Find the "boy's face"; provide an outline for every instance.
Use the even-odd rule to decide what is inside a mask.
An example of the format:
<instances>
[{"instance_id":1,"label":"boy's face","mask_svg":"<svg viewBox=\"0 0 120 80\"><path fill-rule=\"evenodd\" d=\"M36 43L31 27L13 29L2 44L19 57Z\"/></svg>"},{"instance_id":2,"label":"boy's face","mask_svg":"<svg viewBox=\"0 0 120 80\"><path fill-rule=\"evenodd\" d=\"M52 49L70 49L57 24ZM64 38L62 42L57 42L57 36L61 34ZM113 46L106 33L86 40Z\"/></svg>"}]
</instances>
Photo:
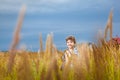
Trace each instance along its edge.
<instances>
[{"instance_id":1,"label":"boy's face","mask_svg":"<svg viewBox=\"0 0 120 80\"><path fill-rule=\"evenodd\" d=\"M67 46L69 49L73 49L75 45L75 43L71 40L67 40L66 44L67 42Z\"/></svg>"}]
</instances>

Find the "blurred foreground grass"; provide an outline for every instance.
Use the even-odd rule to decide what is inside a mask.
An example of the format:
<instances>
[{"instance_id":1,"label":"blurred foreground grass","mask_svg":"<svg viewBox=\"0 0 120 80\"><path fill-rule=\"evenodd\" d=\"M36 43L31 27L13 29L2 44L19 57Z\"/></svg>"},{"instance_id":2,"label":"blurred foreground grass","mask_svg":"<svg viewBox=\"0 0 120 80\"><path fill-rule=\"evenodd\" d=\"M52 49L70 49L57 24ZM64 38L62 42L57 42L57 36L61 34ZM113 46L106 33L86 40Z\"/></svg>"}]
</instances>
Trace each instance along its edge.
<instances>
[{"instance_id":1,"label":"blurred foreground grass","mask_svg":"<svg viewBox=\"0 0 120 80\"><path fill-rule=\"evenodd\" d=\"M42 39L41 35L40 38L40 52L29 52L24 49L22 50L19 51L21 52L16 51L16 46L18 45L20 37L20 32L25 11L25 6L23 6L20 13L18 20L18 24L17 24L12 42L10 49L8 52L0 52L0 80L120 80L120 49L115 47L117 45L110 45L103 40L98 44L94 44L90 45L86 43L81 44L77 44L77 47L80 54L80 56L78 57L73 58L71 62L72 62L73 65L71 67L71 63L68 62L64 67L63 70L60 69L62 64L62 59L63 52L58 50L57 49L53 43L53 37L52 35L48 35L47 37L45 50L43 50ZM110 15L109 25L107 27L108 30L109 26L112 31L112 18Z\"/></svg>"},{"instance_id":2,"label":"blurred foreground grass","mask_svg":"<svg viewBox=\"0 0 120 80\"><path fill-rule=\"evenodd\" d=\"M78 44L78 49L80 52L80 57L79 57L72 61L73 62L73 66L71 67L69 63L65 66L63 70L60 70L61 64L62 66L62 61L61 57L63 54L63 52L62 51L58 51L53 45L50 40L51 40L49 36L49 38L46 46L46 49L41 52L30 52L23 50L20 52L15 52L15 54L14 61L10 63L9 62L9 57L11 57L9 52L3 53L5 52L0 52L0 80L120 80L120 50L115 48L116 47L111 46L104 42L100 42L103 44L95 45L95 44L90 46L87 44ZM10 71L11 72L7 72L10 65L7 64L11 64L13 63L13 65Z\"/></svg>"}]
</instances>

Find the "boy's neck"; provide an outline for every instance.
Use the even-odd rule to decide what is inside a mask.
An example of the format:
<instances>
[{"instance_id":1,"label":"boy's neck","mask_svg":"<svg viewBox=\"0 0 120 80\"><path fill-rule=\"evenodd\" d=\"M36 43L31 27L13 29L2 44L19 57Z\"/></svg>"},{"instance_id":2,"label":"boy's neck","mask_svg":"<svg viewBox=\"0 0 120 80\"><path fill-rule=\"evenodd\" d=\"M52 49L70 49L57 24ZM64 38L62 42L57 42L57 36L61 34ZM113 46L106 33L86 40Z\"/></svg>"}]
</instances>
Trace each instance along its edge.
<instances>
[{"instance_id":1,"label":"boy's neck","mask_svg":"<svg viewBox=\"0 0 120 80\"><path fill-rule=\"evenodd\" d=\"M75 49L73 48L69 48L70 51L73 51Z\"/></svg>"}]
</instances>

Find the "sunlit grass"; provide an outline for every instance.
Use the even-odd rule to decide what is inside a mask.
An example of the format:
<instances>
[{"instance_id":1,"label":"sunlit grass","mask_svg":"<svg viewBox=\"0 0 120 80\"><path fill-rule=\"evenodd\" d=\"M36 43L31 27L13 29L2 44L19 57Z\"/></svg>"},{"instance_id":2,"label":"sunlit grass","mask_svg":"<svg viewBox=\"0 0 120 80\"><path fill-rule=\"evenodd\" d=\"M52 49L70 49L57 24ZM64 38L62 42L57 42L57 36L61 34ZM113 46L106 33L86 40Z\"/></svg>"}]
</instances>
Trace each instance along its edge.
<instances>
[{"instance_id":1,"label":"sunlit grass","mask_svg":"<svg viewBox=\"0 0 120 80\"><path fill-rule=\"evenodd\" d=\"M53 44L52 44L45 46L53 50L49 52L46 52L46 50L43 52L39 54L36 52L32 53L34 52L22 51L21 53L17 53L16 51L16 55L14 60L14 64L10 73L7 72L8 68L7 61L8 63L10 53L8 52L6 53L0 52L0 79L3 80L49 80L47 79L52 80L119 80L120 78L120 51L114 47L112 46L107 45L106 43L102 42L102 45L96 45L94 44L92 50L91 50L89 45L87 44L78 44L78 48L80 52L80 57L73 59L72 64L73 62L73 66L71 68L71 65L69 63L65 66L63 70L61 72L60 66L61 68L62 62L61 55L63 54L62 51L58 51L54 46L53 48ZM52 48L50 47L48 47L48 46L52 46ZM53 49L55 48L56 50ZM49 36L48 38L50 38Z\"/></svg>"},{"instance_id":2,"label":"sunlit grass","mask_svg":"<svg viewBox=\"0 0 120 80\"><path fill-rule=\"evenodd\" d=\"M14 35L12 44L9 51L7 52L0 52L0 80L120 80L120 50L114 46L113 45L109 45L104 39L102 41L101 38L99 44L94 44L90 45L86 43L81 44L77 44L77 46L79 53L80 56L77 57L75 56L72 57L71 61L68 61L68 64L67 62L62 70L61 71L62 59L63 51L59 51L54 44L53 39L53 34L48 34L46 41L45 51L44 49L43 51L42 36L41 34L40 37L40 51L38 52L30 52L24 49L19 52L16 49L16 47L19 42L20 32L24 14L24 6L23 9L21 12L20 16L21 16L18 20L18 24L16 27Z\"/></svg>"}]
</instances>

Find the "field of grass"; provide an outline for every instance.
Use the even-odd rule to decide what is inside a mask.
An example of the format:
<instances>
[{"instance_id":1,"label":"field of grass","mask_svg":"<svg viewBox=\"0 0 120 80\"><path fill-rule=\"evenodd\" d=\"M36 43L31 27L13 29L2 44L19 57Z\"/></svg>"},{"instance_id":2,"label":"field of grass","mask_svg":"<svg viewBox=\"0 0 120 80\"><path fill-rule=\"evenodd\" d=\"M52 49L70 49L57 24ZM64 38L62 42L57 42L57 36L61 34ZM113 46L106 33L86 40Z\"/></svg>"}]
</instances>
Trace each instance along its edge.
<instances>
[{"instance_id":1,"label":"field of grass","mask_svg":"<svg viewBox=\"0 0 120 80\"><path fill-rule=\"evenodd\" d=\"M79 50L80 55L79 57L75 57L71 59L70 64L69 62L65 65L63 69L61 70L63 52L58 50L55 46L53 42L53 39L52 34L48 34L46 42L45 50L43 50L42 37L41 35L40 38L40 52L30 52L24 49L22 49L19 51L16 50L16 46L17 46L20 40L19 41L21 27L22 23L24 17L25 7L23 7L20 13L20 15L18 19L18 23L16 27L12 42L11 46L8 52L0 52L0 80L120 80L120 49L119 49L112 45L110 45L104 40L100 40L98 44L94 44L90 45L86 43L81 44L77 44L78 52Z\"/></svg>"},{"instance_id":2,"label":"field of grass","mask_svg":"<svg viewBox=\"0 0 120 80\"><path fill-rule=\"evenodd\" d=\"M72 62L73 66L71 66L71 63L66 64L62 71L61 68L62 62L62 58L63 53L62 51L58 51L52 42L52 37L49 35L47 39L46 48L46 49L41 52L29 52L25 50L21 50L21 52L20 52L15 51L3 53L5 52L0 52L0 80L120 80L120 50L119 50L114 47L109 45L102 41L100 42L102 43L90 46L87 44L78 44L78 47L77 45L80 55L80 57L76 57Z\"/></svg>"}]
</instances>

